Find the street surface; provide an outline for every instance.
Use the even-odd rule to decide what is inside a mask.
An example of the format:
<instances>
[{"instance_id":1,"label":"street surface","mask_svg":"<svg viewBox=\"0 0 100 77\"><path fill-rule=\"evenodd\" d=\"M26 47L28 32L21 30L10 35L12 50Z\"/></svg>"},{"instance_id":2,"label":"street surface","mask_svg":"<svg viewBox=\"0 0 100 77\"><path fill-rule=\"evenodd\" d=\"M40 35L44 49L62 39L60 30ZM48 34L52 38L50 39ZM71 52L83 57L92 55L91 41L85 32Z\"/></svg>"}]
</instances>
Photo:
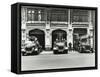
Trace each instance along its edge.
<instances>
[{"instance_id":1,"label":"street surface","mask_svg":"<svg viewBox=\"0 0 100 77\"><path fill-rule=\"evenodd\" d=\"M74 52L70 52L67 54L59 54L55 55L54 56L53 51L43 51L41 54L32 56L22 56L21 59L22 57L21 62L21 66L22 64L21 69L23 71L27 70L25 71L30 70L37 70L50 69L54 69L65 68L69 68L82 67L86 67L95 66L95 53L82 53Z\"/></svg>"}]
</instances>

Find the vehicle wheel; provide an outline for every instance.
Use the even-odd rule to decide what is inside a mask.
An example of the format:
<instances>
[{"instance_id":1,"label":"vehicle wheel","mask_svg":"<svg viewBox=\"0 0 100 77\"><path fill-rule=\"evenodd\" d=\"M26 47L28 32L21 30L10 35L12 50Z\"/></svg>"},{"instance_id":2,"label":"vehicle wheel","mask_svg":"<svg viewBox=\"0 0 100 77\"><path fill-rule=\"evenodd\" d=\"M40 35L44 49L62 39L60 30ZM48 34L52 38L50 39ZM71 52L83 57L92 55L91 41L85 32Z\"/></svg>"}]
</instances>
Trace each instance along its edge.
<instances>
[{"instance_id":1,"label":"vehicle wheel","mask_svg":"<svg viewBox=\"0 0 100 77\"><path fill-rule=\"evenodd\" d=\"M38 55L39 53L40 52L36 52L35 55Z\"/></svg>"},{"instance_id":2,"label":"vehicle wheel","mask_svg":"<svg viewBox=\"0 0 100 77\"><path fill-rule=\"evenodd\" d=\"M42 52L41 48L40 50L39 48L39 52Z\"/></svg>"},{"instance_id":3,"label":"vehicle wheel","mask_svg":"<svg viewBox=\"0 0 100 77\"><path fill-rule=\"evenodd\" d=\"M23 53L23 56L27 56L27 53Z\"/></svg>"},{"instance_id":4,"label":"vehicle wheel","mask_svg":"<svg viewBox=\"0 0 100 77\"><path fill-rule=\"evenodd\" d=\"M53 51L54 55L55 54L59 53L57 51Z\"/></svg>"},{"instance_id":5,"label":"vehicle wheel","mask_svg":"<svg viewBox=\"0 0 100 77\"><path fill-rule=\"evenodd\" d=\"M37 50L36 55L39 55L40 53L40 49L38 49L38 52Z\"/></svg>"},{"instance_id":6,"label":"vehicle wheel","mask_svg":"<svg viewBox=\"0 0 100 77\"><path fill-rule=\"evenodd\" d=\"M68 50L64 50L64 54L68 54Z\"/></svg>"},{"instance_id":7,"label":"vehicle wheel","mask_svg":"<svg viewBox=\"0 0 100 77\"><path fill-rule=\"evenodd\" d=\"M22 56L24 56L24 53L22 51Z\"/></svg>"},{"instance_id":8,"label":"vehicle wheel","mask_svg":"<svg viewBox=\"0 0 100 77\"><path fill-rule=\"evenodd\" d=\"M94 51L92 47L90 51L91 51L92 54Z\"/></svg>"},{"instance_id":9,"label":"vehicle wheel","mask_svg":"<svg viewBox=\"0 0 100 77\"><path fill-rule=\"evenodd\" d=\"M43 52L42 51L42 49L39 49L39 53Z\"/></svg>"},{"instance_id":10,"label":"vehicle wheel","mask_svg":"<svg viewBox=\"0 0 100 77\"><path fill-rule=\"evenodd\" d=\"M37 55L41 54L40 53L40 49L38 52L37 50Z\"/></svg>"},{"instance_id":11,"label":"vehicle wheel","mask_svg":"<svg viewBox=\"0 0 100 77\"><path fill-rule=\"evenodd\" d=\"M39 53L37 52L32 52L32 55L37 55Z\"/></svg>"},{"instance_id":12,"label":"vehicle wheel","mask_svg":"<svg viewBox=\"0 0 100 77\"><path fill-rule=\"evenodd\" d=\"M84 49L82 48L80 48L79 52L82 53L84 52Z\"/></svg>"}]
</instances>

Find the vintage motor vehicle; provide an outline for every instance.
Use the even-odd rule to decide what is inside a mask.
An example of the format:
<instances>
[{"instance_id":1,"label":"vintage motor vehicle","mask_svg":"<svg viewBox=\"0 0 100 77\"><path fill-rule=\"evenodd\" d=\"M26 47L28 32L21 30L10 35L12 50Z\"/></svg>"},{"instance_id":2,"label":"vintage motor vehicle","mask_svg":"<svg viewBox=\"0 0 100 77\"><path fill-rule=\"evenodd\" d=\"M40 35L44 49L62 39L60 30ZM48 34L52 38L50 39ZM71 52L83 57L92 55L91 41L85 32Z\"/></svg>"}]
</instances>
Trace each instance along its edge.
<instances>
[{"instance_id":1,"label":"vintage motor vehicle","mask_svg":"<svg viewBox=\"0 0 100 77\"><path fill-rule=\"evenodd\" d=\"M40 46L39 42L36 40L34 40L38 38L34 37L35 38L32 37L31 36L30 40L27 41L24 49L21 50L25 51L21 54L25 56L26 55L36 55L40 54L41 51L42 53L42 46Z\"/></svg>"},{"instance_id":2,"label":"vintage motor vehicle","mask_svg":"<svg viewBox=\"0 0 100 77\"><path fill-rule=\"evenodd\" d=\"M93 53L94 51L92 47L91 49L91 46L87 44L82 44L80 47L79 52L82 53Z\"/></svg>"},{"instance_id":3,"label":"vintage motor vehicle","mask_svg":"<svg viewBox=\"0 0 100 77\"><path fill-rule=\"evenodd\" d=\"M68 49L66 41L62 40L61 41L59 40L54 42L53 53L55 54L62 53L66 53L67 54L68 53Z\"/></svg>"},{"instance_id":4,"label":"vintage motor vehicle","mask_svg":"<svg viewBox=\"0 0 100 77\"><path fill-rule=\"evenodd\" d=\"M91 47L90 37L86 35L83 36L79 38L82 39L80 41L79 52L82 53L93 53L94 51L92 45Z\"/></svg>"}]
</instances>

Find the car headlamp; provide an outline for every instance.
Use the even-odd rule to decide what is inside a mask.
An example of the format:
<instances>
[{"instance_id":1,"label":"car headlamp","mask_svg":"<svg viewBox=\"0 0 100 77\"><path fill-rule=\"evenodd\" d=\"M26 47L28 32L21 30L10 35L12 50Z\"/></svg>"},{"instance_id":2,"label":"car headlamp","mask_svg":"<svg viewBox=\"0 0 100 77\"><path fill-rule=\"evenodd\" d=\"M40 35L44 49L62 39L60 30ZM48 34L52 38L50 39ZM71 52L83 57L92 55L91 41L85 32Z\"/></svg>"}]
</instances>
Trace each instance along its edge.
<instances>
[{"instance_id":1,"label":"car headlamp","mask_svg":"<svg viewBox=\"0 0 100 77\"><path fill-rule=\"evenodd\" d=\"M25 51L24 47L23 49L22 47L21 51Z\"/></svg>"},{"instance_id":2,"label":"car headlamp","mask_svg":"<svg viewBox=\"0 0 100 77\"><path fill-rule=\"evenodd\" d=\"M85 48L85 46L82 47Z\"/></svg>"},{"instance_id":3,"label":"car headlamp","mask_svg":"<svg viewBox=\"0 0 100 77\"><path fill-rule=\"evenodd\" d=\"M34 46L32 49L34 50Z\"/></svg>"},{"instance_id":4,"label":"car headlamp","mask_svg":"<svg viewBox=\"0 0 100 77\"><path fill-rule=\"evenodd\" d=\"M68 47L64 47L64 49L68 49Z\"/></svg>"},{"instance_id":5,"label":"car headlamp","mask_svg":"<svg viewBox=\"0 0 100 77\"><path fill-rule=\"evenodd\" d=\"M36 51L39 49L35 48L35 52Z\"/></svg>"},{"instance_id":6,"label":"car headlamp","mask_svg":"<svg viewBox=\"0 0 100 77\"><path fill-rule=\"evenodd\" d=\"M59 48L57 47L52 48L55 50L56 50Z\"/></svg>"}]
</instances>

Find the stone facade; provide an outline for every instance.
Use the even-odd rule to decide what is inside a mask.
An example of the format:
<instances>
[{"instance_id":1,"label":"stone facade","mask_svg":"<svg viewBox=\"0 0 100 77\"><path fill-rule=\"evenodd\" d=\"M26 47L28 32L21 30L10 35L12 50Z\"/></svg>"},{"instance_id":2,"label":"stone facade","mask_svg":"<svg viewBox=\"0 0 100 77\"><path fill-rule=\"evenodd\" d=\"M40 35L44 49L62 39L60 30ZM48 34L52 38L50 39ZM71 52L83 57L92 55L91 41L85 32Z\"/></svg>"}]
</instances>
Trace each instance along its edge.
<instances>
[{"instance_id":1,"label":"stone facade","mask_svg":"<svg viewBox=\"0 0 100 77\"><path fill-rule=\"evenodd\" d=\"M29 35L29 31L31 30L38 29L44 31L45 35L44 34L45 40L45 48L47 49L51 49L52 47L52 32L59 29L65 31L66 33L67 44L71 43L73 48L73 41L74 29L77 28L85 28L87 31L87 35L90 35L88 36L93 37L89 39L92 47L93 47L94 41L94 35L93 35L95 24L95 19L94 21L95 17L95 12L92 10L88 10L87 15L88 13L88 21L86 22L73 22L71 21L72 17L71 19L72 16L71 15L75 12L71 13L72 12L70 11L74 9L66 9L67 11L66 16L68 20L66 21L60 21L62 22L58 21L52 21L46 18L50 17L48 15L51 13L48 11L52 10L52 8L48 9L49 8L43 8L44 10L44 18L46 19L41 21L41 17L40 10L37 12L39 13L38 16L39 19L36 21L27 21L27 12L28 8L32 8L35 9L32 7L25 7L25 6L21 8L21 17L22 21L20 22L22 22L21 26L22 32L22 42L23 46L26 40L27 42L27 38ZM39 9L36 7L35 7L35 8Z\"/></svg>"}]
</instances>

